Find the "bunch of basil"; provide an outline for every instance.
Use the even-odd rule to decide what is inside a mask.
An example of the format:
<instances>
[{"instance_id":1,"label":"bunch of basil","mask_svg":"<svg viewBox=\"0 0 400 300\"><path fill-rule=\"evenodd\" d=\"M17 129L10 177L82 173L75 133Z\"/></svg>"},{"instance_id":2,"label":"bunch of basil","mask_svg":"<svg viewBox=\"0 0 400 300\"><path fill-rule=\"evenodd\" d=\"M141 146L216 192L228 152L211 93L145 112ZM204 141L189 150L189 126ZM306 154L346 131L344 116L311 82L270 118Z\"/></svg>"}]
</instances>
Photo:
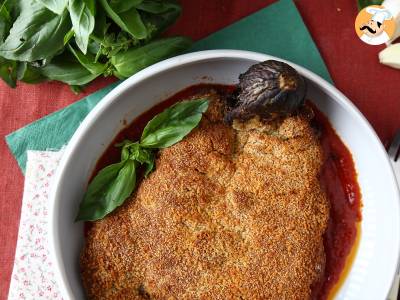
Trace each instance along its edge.
<instances>
[{"instance_id":1,"label":"bunch of basil","mask_svg":"<svg viewBox=\"0 0 400 300\"><path fill-rule=\"evenodd\" d=\"M174 55L188 48L191 44L190 38L182 37L158 38L161 33L180 16L181 6L173 0L0 0L0 76L10 87L15 87L17 80L29 83L35 83L47 80L56 80L69 84L76 92L100 75L107 76L113 75L121 79L126 78L138 71L156 62Z\"/></svg>"}]
</instances>

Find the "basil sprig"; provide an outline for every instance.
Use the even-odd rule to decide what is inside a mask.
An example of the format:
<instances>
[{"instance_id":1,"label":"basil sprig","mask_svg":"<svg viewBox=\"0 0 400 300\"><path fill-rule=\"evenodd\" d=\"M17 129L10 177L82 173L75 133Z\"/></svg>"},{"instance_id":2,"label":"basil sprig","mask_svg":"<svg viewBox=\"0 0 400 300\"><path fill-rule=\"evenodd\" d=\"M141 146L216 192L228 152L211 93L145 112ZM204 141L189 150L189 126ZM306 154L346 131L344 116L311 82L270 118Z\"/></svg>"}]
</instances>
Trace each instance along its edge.
<instances>
[{"instance_id":1,"label":"basil sprig","mask_svg":"<svg viewBox=\"0 0 400 300\"><path fill-rule=\"evenodd\" d=\"M199 124L203 113L208 109L208 100L204 98L199 99L179 102L166 109L149 121L145 128L139 141L134 142L129 140L125 140L116 146L121 147L121 161L103 168L95 177L89 185L85 195L80 205L78 215L75 220L93 221L101 219L124 203L134 190L136 186L137 170L140 166L144 166L144 175L146 178L154 168L155 156L156 149L161 149L171 146L180 141L194 129Z\"/></svg>"}]
</instances>

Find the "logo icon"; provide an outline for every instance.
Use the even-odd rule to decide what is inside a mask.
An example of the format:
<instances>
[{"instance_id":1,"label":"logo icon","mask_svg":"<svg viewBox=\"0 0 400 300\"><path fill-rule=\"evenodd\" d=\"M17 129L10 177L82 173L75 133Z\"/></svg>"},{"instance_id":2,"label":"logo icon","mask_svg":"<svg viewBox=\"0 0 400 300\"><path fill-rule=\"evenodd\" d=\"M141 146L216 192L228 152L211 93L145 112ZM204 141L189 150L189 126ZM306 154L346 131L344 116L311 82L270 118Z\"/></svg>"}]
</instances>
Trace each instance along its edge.
<instances>
[{"instance_id":1,"label":"logo icon","mask_svg":"<svg viewBox=\"0 0 400 300\"><path fill-rule=\"evenodd\" d=\"M370 45L378 45L383 44L389 41L392 37L396 29L396 23L389 10L386 9L382 6L376 5L372 5L367 7L360 11L356 19L355 24L355 29L358 36L362 41Z\"/></svg>"}]
</instances>

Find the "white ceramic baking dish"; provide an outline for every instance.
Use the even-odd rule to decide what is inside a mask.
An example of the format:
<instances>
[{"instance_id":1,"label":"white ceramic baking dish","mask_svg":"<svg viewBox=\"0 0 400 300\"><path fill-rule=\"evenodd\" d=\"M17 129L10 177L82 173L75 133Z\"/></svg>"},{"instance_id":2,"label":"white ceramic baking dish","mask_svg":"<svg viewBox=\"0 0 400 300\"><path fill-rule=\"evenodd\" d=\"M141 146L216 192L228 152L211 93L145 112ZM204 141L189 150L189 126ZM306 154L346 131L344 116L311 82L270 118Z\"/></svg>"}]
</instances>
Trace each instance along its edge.
<instances>
[{"instance_id":1,"label":"white ceramic baking dish","mask_svg":"<svg viewBox=\"0 0 400 300\"><path fill-rule=\"evenodd\" d=\"M89 114L82 123L67 146L56 176L51 196L50 223L50 243L59 287L65 299L84 299L84 291L81 284L79 268L79 254L84 241L82 222L74 223L75 216L89 179L97 160L123 126L124 119L130 122L143 112L178 91L193 84L204 82L227 84L236 84L239 75L251 65L264 60L277 58L253 52L230 50L213 50L192 53L179 56L158 63L141 71L123 82L105 97ZM302 67L288 62L304 76L308 83L308 97L325 113L341 138L351 151L355 162L362 194L363 207L362 211L361 238L358 250L350 272L336 296L337 299L372 300L385 299L391 285L397 266L400 245L399 194L395 179L384 148L369 123L349 100L333 86L318 76Z\"/></svg>"}]
</instances>

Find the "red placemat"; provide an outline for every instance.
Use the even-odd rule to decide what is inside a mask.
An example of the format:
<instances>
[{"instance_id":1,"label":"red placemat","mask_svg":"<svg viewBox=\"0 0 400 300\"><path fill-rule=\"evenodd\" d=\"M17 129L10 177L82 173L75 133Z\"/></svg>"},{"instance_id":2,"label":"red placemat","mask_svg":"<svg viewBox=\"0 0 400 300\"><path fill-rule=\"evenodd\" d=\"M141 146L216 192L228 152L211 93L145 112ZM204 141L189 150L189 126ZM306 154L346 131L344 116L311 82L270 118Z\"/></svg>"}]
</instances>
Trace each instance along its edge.
<instances>
[{"instance_id":1,"label":"red placemat","mask_svg":"<svg viewBox=\"0 0 400 300\"><path fill-rule=\"evenodd\" d=\"M384 142L390 139L400 124L400 71L381 66L378 62L377 54L382 46L369 46L360 42L354 31L354 21L357 11L356 0L333 0L329 1L311 0L300 0L296 3L327 65L336 86L350 98L369 120ZM113 79L99 79L82 94L78 95L72 94L67 86L56 83L47 83L36 85L19 84L18 89L13 90L0 83L0 115L2 122L0 133L1 137L31 122L65 106L110 83ZM19 221L23 182L23 177L15 161L9 152L2 138L0 144L0 160L3 170L0 174L0 189L3 193L0 202L0 279L0 299L6 299L12 268ZM197 40L273 2L272 0L216 0L212 1L202 0L197 1L183 0L184 14L177 24L170 30L170 34L186 34Z\"/></svg>"}]
</instances>

